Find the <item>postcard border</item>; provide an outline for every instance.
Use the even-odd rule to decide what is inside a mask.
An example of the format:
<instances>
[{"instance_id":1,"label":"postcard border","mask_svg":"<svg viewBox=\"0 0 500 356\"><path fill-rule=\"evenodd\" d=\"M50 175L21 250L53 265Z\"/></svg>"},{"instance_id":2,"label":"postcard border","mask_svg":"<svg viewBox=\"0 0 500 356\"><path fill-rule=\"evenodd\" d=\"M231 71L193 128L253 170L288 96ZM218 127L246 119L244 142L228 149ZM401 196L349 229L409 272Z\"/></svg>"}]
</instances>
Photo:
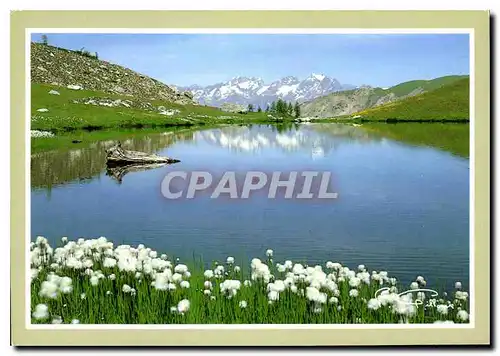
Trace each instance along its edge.
<instances>
[{"instance_id":1,"label":"postcard border","mask_svg":"<svg viewBox=\"0 0 500 356\"><path fill-rule=\"evenodd\" d=\"M490 344L490 285L490 209L489 205L490 187L490 170L489 41L489 11L483 11L18 11L11 14L11 299L12 344L18 346L39 346L43 345L62 346L104 345L137 346L141 345L174 346L239 346L374 345L461 344ZM470 130L475 139L475 147L471 148L474 167L474 208L475 214L474 279L476 287L474 291L475 328L425 329L378 328L365 330L363 337L358 337L361 330L345 329L325 330L283 329L279 327L262 329L231 330L209 329L144 330L34 330L25 328L25 265L12 263L25 258L25 230L26 170L24 164L26 158L26 138L25 111L25 29L38 28L201 28L437 28L457 28L474 30L474 84L474 127Z\"/></svg>"}]
</instances>

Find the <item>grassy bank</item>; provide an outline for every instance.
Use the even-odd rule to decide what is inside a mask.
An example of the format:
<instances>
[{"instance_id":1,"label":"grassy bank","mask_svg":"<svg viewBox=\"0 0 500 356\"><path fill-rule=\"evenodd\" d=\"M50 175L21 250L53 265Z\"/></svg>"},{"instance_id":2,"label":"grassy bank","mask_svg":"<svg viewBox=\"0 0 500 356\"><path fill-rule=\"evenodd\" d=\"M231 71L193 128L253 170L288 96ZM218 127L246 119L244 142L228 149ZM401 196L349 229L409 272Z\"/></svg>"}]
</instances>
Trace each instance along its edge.
<instances>
[{"instance_id":1,"label":"grassy bank","mask_svg":"<svg viewBox=\"0 0 500 356\"><path fill-rule=\"evenodd\" d=\"M468 322L468 295L458 282L452 300L447 300L429 287L421 275L409 286L403 286L384 271L369 271L362 265L353 270L337 263L329 262L322 266L309 266L289 261L275 263L272 259L273 251L268 250L261 259L252 259L249 268L245 268L231 257L221 263L212 262L211 269L206 270L200 260L185 264L140 245L135 248L127 245L115 247L103 237L93 240L61 241L61 246L53 249L44 237L39 237L31 246L31 303L32 323L149 324L212 324L241 323L245 324L280 323L411 323Z\"/></svg>"},{"instance_id":2,"label":"grassy bank","mask_svg":"<svg viewBox=\"0 0 500 356\"><path fill-rule=\"evenodd\" d=\"M221 123L225 124L247 122L271 122L277 120L269 117L267 113L252 112L245 114L224 112L214 107L191 105L182 105L155 100L149 101L140 100L132 97L87 90L73 90L62 87L44 84L31 84L31 130L49 131L58 134L65 132L79 130L100 130L105 129L175 127L198 126ZM55 90L60 95L48 93ZM168 111L170 115L161 114Z\"/></svg>"}]
</instances>

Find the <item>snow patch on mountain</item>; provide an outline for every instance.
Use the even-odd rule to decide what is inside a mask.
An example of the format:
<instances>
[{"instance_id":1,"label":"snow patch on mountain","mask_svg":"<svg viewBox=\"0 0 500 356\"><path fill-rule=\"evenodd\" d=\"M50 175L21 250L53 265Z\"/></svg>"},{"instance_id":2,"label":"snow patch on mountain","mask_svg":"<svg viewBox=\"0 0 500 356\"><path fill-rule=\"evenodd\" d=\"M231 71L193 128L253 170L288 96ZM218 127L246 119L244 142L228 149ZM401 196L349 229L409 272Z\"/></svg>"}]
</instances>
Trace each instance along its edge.
<instances>
[{"instance_id":1,"label":"snow patch on mountain","mask_svg":"<svg viewBox=\"0 0 500 356\"><path fill-rule=\"evenodd\" d=\"M263 78L237 76L227 81L204 87L198 85L194 85L187 87L180 87L181 90L187 90L192 92L195 100L202 104L216 106L220 106L225 103L230 103L244 105L252 104L264 108L272 102L280 98L289 102L302 102L312 100L318 97L326 95L333 92L352 89L354 85L343 85L337 80L323 74L313 73L302 81L293 76L287 76L268 84L264 83Z\"/></svg>"}]
</instances>

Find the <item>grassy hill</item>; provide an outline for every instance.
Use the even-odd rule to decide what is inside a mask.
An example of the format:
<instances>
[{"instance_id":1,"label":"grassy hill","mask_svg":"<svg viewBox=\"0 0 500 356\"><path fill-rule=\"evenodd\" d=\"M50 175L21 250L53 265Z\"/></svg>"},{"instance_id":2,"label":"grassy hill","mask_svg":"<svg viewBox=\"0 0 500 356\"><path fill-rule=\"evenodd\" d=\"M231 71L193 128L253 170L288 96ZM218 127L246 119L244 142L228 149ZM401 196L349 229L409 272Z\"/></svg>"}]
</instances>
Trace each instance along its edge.
<instances>
[{"instance_id":1,"label":"grassy hill","mask_svg":"<svg viewBox=\"0 0 500 356\"><path fill-rule=\"evenodd\" d=\"M327 118L347 116L372 108L395 102L440 88L468 78L468 76L446 76L428 80L417 80L405 82L386 89L369 87L363 87L358 89L340 92L336 92L305 103L301 104L301 112L303 117L312 117Z\"/></svg>"},{"instance_id":2,"label":"grassy hill","mask_svg":"<svg viewBox=\"0 0 500 356\"><path fill-rule=\"evenodd\" d=\"M453 76L447 76L441 77L431 80L418 80L410 81L398 84L386 90L395 94L396 96L401 97L408 95L417 90L421 89L426 92L431 91L443 86L451 84L459 80L468 78L468 76L460 76L457 75Z\"/></svg>"},{"instance_id":3,"label":"grassy hill","mask_svg":"<svg viewBox=\"0 0 500 356\"><path fill-rule=\"evenodd\" d=\"M377 120L388 121L386 120L411 121L440 120L447 121L469 121L469 77L439 87L436 89L421 94L383 105L358 112L355 114L362 116L362 120Z\"/></svg>"}]
</instances>

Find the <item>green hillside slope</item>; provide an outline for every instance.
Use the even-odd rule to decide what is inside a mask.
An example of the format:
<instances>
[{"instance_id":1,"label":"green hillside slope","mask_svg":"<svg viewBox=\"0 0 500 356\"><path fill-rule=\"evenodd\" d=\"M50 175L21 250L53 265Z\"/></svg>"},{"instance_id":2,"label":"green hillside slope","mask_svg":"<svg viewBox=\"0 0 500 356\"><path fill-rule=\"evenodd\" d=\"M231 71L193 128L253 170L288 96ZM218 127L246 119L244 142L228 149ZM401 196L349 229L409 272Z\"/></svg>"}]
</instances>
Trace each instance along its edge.
<instances>
[{"instance_id":1,"label":"green hillside slope","mask_svg":"<svg viewBox=\"0 0 500 356\"><path fill-rule=\"evenodd\" d=\"M425 93L410 97L401 100L365 110L355 113L366 120L388 120L411 121L433 120L454 121L469 121L469 79L468 77Z\"/></svg>"}]
</instances>

